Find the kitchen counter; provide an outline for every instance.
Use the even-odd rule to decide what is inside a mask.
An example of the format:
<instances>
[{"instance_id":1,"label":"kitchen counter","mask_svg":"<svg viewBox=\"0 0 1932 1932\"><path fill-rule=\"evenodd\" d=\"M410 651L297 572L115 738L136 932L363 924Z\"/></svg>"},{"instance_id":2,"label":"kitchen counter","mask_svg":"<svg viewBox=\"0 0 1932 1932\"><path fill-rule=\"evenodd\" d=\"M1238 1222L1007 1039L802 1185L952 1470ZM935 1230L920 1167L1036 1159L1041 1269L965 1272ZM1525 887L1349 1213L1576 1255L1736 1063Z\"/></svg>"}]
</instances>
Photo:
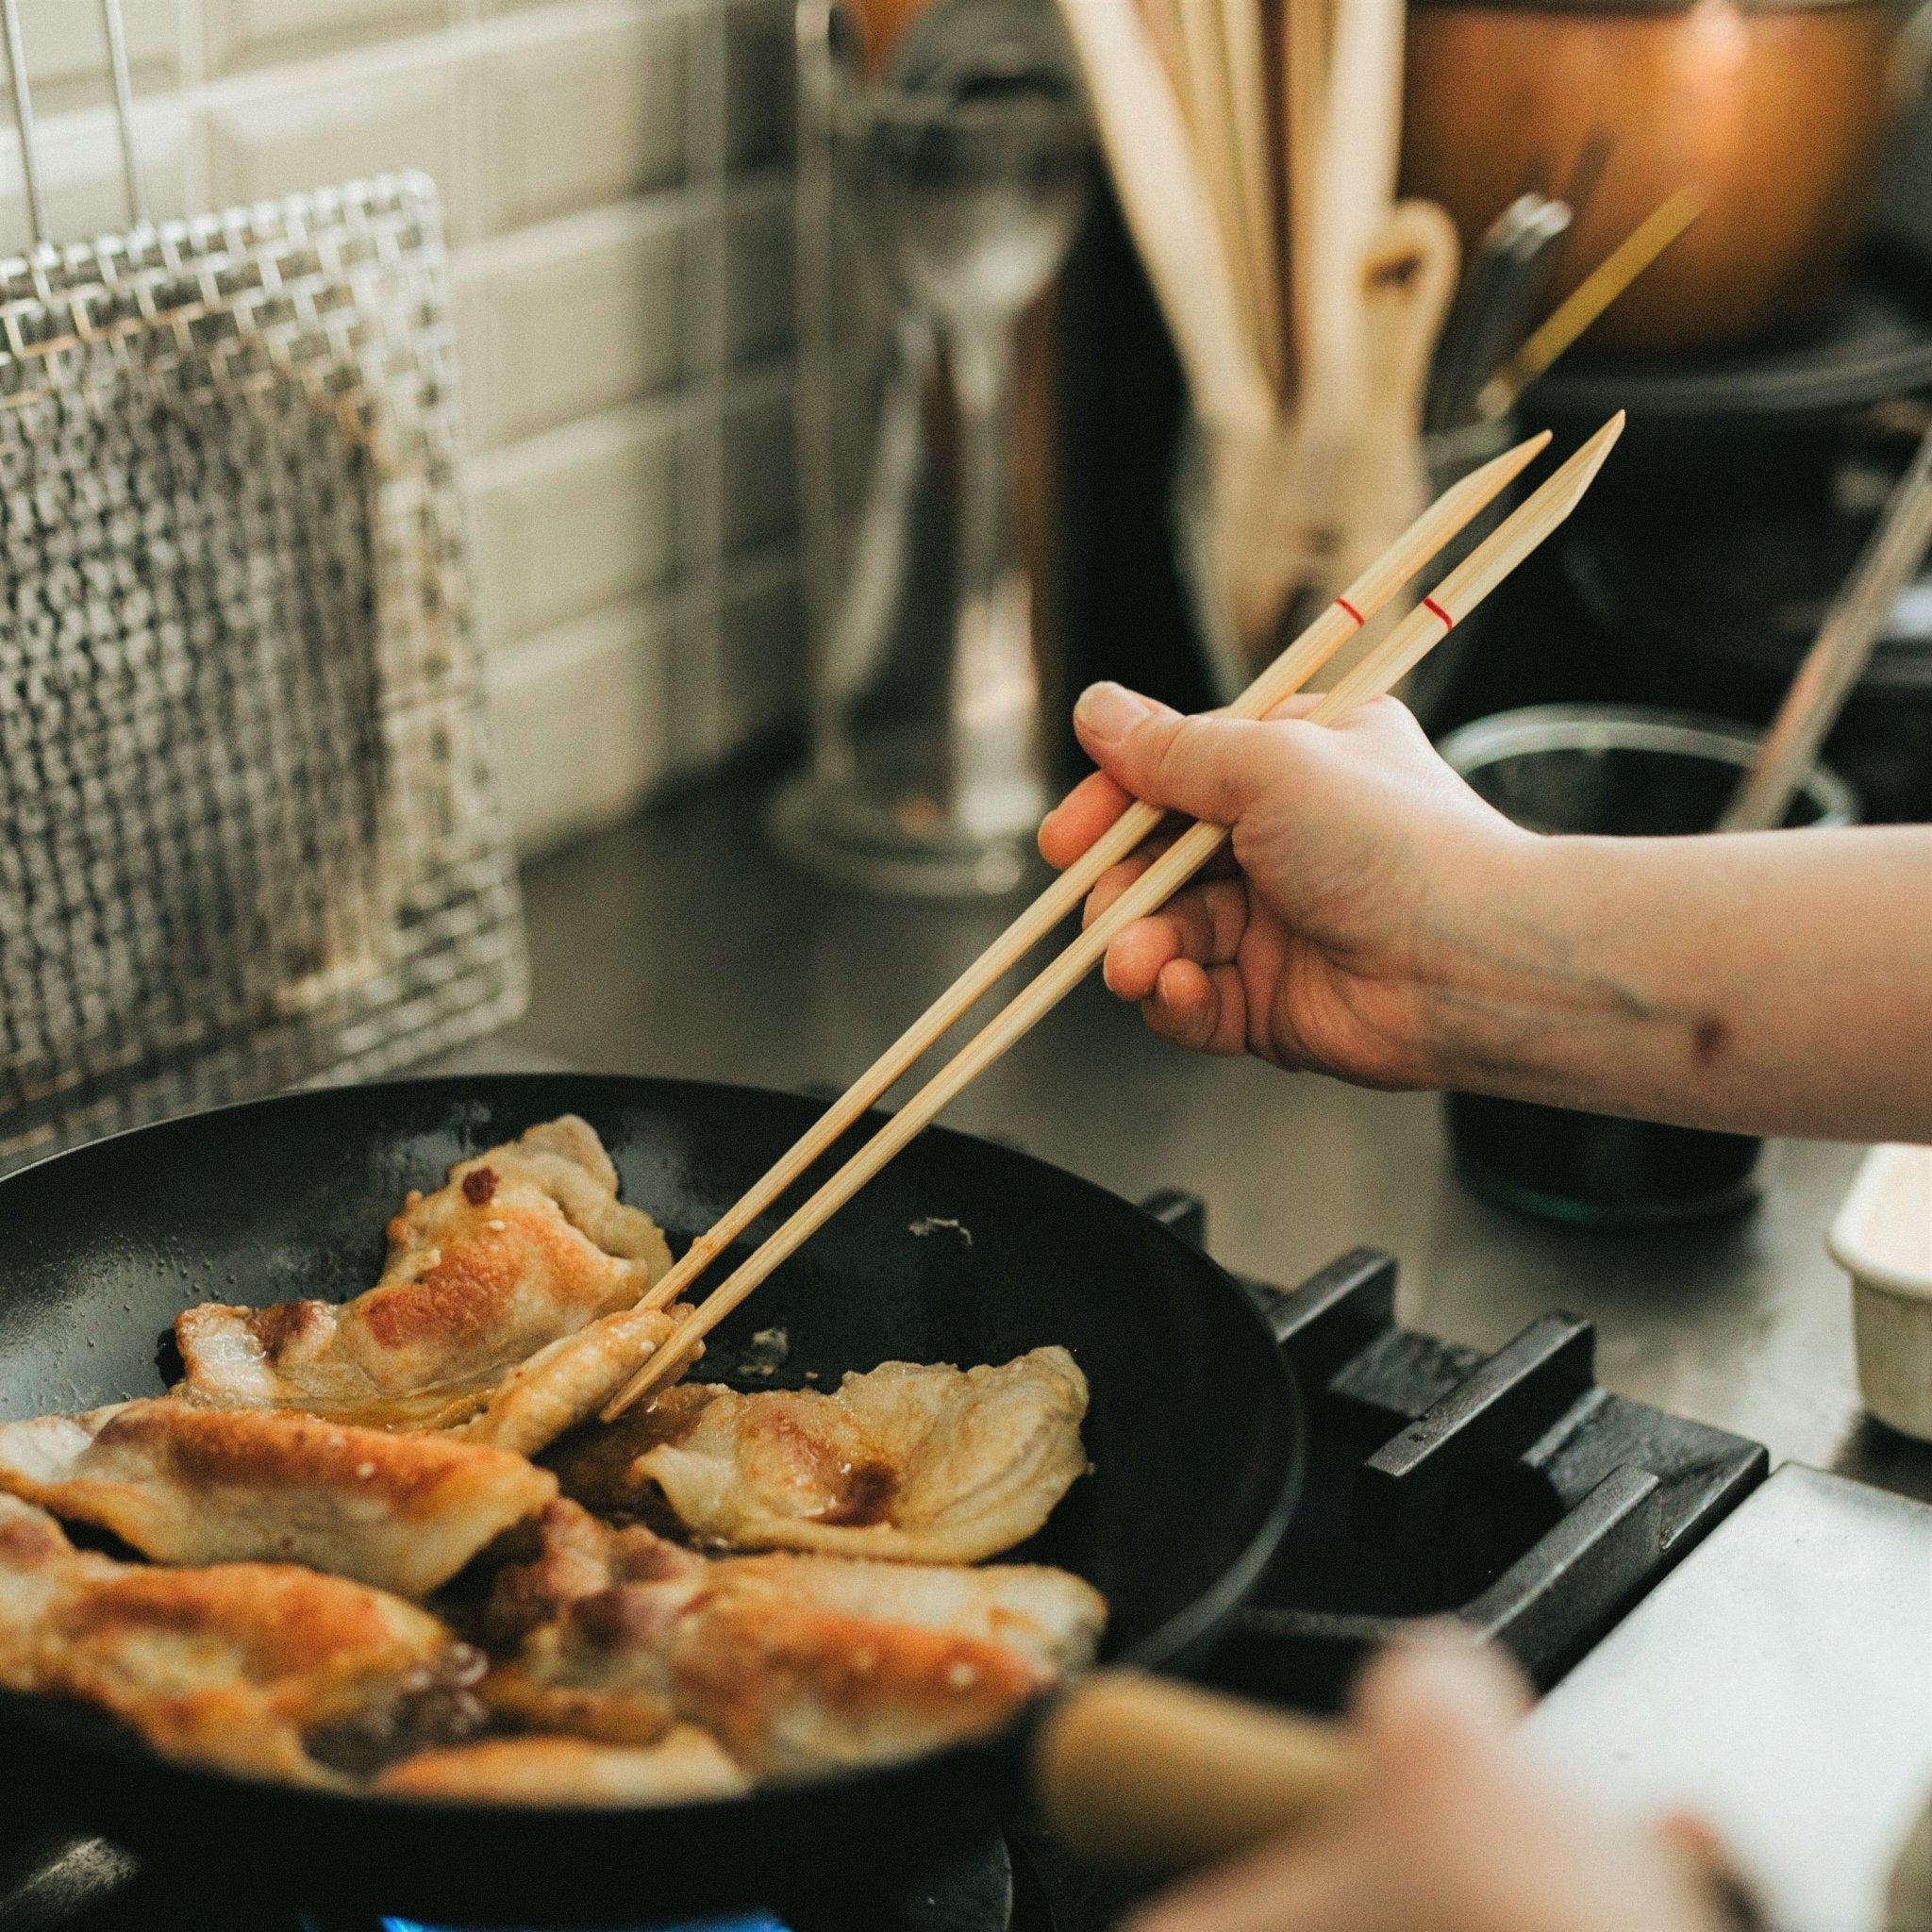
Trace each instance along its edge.
<instances>
[{"instance_id":1,"label":"kitchen counter","mask_svg":"<svg viewBox=\"0 0 1932 1932\"><path fill-rule=\"evenodd\" d=\"M1471 1198L1454 1180L1436 1097L1369 1092L1316 1076L1286 1076L1255 1061L1208 1060L1162 1044L1095 982L1083 986L954 1107L948 1124L1007 1141L1132 1197L1174 1185L1205 1198L1212 1252L1233 1268L1291 1286L1351 1245L1374 1243L1399 1256L1405 1323L1491 1349L1552 1307L1595 1321L1599 1377L1610 1389L1764 1441L1773 1454L1932 1500L1932 1451L1863 1419L1857 1397L1847 1280L1824 1252L1823 1235L1857 1168L1860 1149L1827 1143L1776 1141L1766 1153L1762 1199L1748 1211L1690 1230L1608 1235L1567 1230L1513 1216ZM877 900L821 885L786 867L761 841L757 791L742 784L695 795L534 863L525 875L536 991L518 1026L461 1057L466 1067L541 1062L794 1089L842 1088L994 935L1021 902L958 908Z\"/></svg>"}]
</instances>

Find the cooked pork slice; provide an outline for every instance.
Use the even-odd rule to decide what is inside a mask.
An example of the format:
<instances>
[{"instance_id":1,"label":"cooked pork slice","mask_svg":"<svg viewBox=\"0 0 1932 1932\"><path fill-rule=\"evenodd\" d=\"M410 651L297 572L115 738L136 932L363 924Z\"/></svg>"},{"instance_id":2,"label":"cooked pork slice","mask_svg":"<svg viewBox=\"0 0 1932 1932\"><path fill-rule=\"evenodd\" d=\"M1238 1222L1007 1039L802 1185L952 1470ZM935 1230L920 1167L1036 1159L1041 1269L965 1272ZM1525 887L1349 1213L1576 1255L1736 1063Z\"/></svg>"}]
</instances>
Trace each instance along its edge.
<instances>
[{"instance_id":1,"label":"cooked pork slice","mask_svg":"<svg viewBox=\"0 0 1932 1932\"><path fill-rule=\"evenodd\" d=\"M516 1456L443 1438L346 1426L299 1412L203 1409L188 1402L162 1399L129 1402L73 1418L55 1416L0 1425L0 1488L63 1516L107 1528L147 1556L170 1563L202 1564L248 1559L293 1561L418 1598L448 1579L498 1533L541 1507L556 1492L556 1477Z\"/></svg>"},{"instance_id":2,"label":"cooked pork slice","mask_svg":"<svg viewBox=\"0 0 1932 1932\"><path fill-rule=\"evenodd\" d=\"M258 1309L211 1304L187 1310L175 1323L175 1339L187 1371L183 1392L224 1407L299 1407L384 1425L440 1428L475 1413L505 1372L598 1318L632 1307L670 1267L668 1244L647 1214L618 1201L616 1174L593 1129L573 1115L529 1128L519 1140L456 1165L445 1187L427 1196L412 1191L388 1228L390 1257L377 1286L343 1305L304 1300Z\"/></svg>"},{"instance_id":3,"label":"cooked pork slice","mask_svg":"<svg viewBox=\"0 0 1932 1932\"><path fill-rule=\"evenodd\" d=\"M694 1727L681 1724L646 1748L602 1745L579 1738L554 1736L494 1739L408 1758L380 1774L373 1789L383 1794L462 1802L575 1806L667 1804L740 1794L749 1788L749 1780L713 1739Z\"/></svg>"},{"instance_id":4,"label":"cooked pork slice","mask_svg":"<svg viewBox=\"0 0 1932 1932\"><path fill-rule=\"evenodd\" d=\"M690 1530L708 1542L734 1548L787 1548L926 1563L972 1562L1008 1549L1038 1530L1087 1463L1079 1435L1088 1399L1086 1380L1066 1349L1044 1346L996 1368L892 1363L845 1376L836 1392L774 1391L745 1394L711 1385L680 1385L608 1427L587 1426L550 1454L566 1493L603 1512L649 1514L659 1496Z\"/></svg>"},{"instance_id":5,"label":"cooked pork slice","mask_svg":"<svg viewBox=\"0 0 1932 1932\"><path fill-rule=\"evenodd\" d=\"M562 1501L544 1512L544 1553L523 1573L500 1576L497 1591L526 1616L551 1602L557 1613L527 1634L514 1659L487 1677L481 1690L491 1705L531 1725L621 1742L646 1742L678 1721L701 1724L753 1774L783 1777L918 1754L985 1731L1065 1673L1091 1661L1105 1620L1105 1601L1079 1578L1042 1567L945 1568L794 1555L696 1560L638 1527L608 1533Z\"/></svg>"},{"instance_id":6,"label":"cooked pork slice","mask_svg":"<svg viewBox=\"0 0 1932 1932\"><path fill-rule=\"evenodd\" d=\"M182 1761L320 1785L351 1783L328 1748L344 1738L401 1737L407 1749L428 1740L408 1719L411 1705L426 1698L440 1707L443 1740L474 1728L478 1707L453 1716L475 1673L475 1657L429 1614L391 1595L291 1565L242 1563L186 1569L150 1568L75 1550L50 1516L18 1499L0 1495L0 1683L14 1690L85 1700L125 1721L160 1753Z\"/></svg>"},{"instance_id":7,"label":"cooked pork slice","mask_svg":"<svg viewBox=\"0 0 1932 1932\"><path fill-rule=\"evenodd\" d=\"M530 1631L555 1619L573 1603L622 1582L668 1582L682 1578L700 1586L712 1567L708 1558L663 1540L641 1526L609 1527L575 1503L560 1497L549 1503L537 1518L537 1554L530 1560L507 1566L497 1572L484 1615L486 1638L498 1650L513 1649Z\"/></svg>"},{"instance_id":8,"label":"cooked pork slice","mask_svg":"<svg viewBox=\"0 0 1932 1932\"><path fill-rule=\"evenodd\" d=\"M785 1778L917 1756L987 1732L1053 1681L1004 1645L879 1618L847 1615L781 1599L747 1601L727 1592L680 1624L674 1657L678 1709L702 1717L733 1755L760 1774ZM614 1595L650 1586L619 1586Z\"/></svg>"},{"instance_id":9,"label":"cooked pork slice","mask_svg":"<svg viewBox=\"0 0 1932 1932\"><path fill-rule=\"evenodd\" d=\"M691 1309L680 1303L663 1310L628 1308L591 1323L575 1334L552 1343L511 1370L490 1394L482 1411L461 1426L465 1438L526 1456L538 1454L615 1393L638 1364L665 1342ZM704 1354L700 1343L692 1358Z\"/></svg>"},{"instance_id":10,"label":"cooked pork slice","mask_svg":"<svg viewBox=\"0 0 1932 1932\"><path fill-rule=\"evenodd\" d=\"M771 1601L805 1606L830 1615L874 1620L999 1645L1045 1676L1060 1676L1091 1663L1106 1619L1106 1602L1095 1590L1069 1573L1046 1566L1019 1564L969 1567L774 1554L713 1561L708 1576L713 1590L753 1607Z\"/></svg>"}]
</instances>

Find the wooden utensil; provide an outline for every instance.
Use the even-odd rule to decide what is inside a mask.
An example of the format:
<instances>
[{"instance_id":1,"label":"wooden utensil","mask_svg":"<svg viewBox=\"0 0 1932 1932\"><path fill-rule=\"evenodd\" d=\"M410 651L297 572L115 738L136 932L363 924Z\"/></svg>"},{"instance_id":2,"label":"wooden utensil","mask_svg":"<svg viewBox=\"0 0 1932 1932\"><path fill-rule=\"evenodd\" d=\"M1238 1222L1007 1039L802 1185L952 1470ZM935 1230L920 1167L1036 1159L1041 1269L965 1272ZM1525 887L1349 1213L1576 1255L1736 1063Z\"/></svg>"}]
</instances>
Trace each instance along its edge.
<instances>
[{"instance_id":1,"label":"wooden utensil","mask_svg":"<svg viewBox=\"0 0 1932 1932\"><path fill-rule=\"evenodd\" d=\"M1137 802L1013 922L776 1163L701 1236L641 1306L658 1308L675 1301L715 1257L788 1189L1029 951L1075 910L1102 875L1144 842L1164 816L1156 808ZM1235 717L1260 718L1291 692L1401 590L1404 584L1507 488L1550 441L1545 431L1517 445L1443 492L1390 551L1357 579L1227 709Z\"/></svg>"},{"instance_id":2,"label":"wooden utensil","mask_svg":"<svg viewBox=\"0 0 1932 1932\"><path fill-rule=\"evenodd\" d=\"M1350 571L1355 555L1377 553L1427 498L1427 476L1422 441L1422 410L1433 350L1457 283L1459 247L1453 223L1435 204L1414 201L1396 205L1361 264L1359 302L1364 404L1354 431L1347 476L1346 542L1338 566Z\"/></svg>"},{"instance_id":3,"label":"wooden utensil","mask_svg":"<svg viewBox=\"0 0 1932 1932\"><path fill-rule=\"evenodd\" d=\"M1260 0L1220 0L1220 40L1225 61L1230 116L1229 127L1240 191L1245 256L1253 281L1255 321L1262 358L1278 398L1286 398L1280 260L1276 236L1275 202L1277 172L1272 147Z\"/></svg>"},{"instance_id":4,"label":"wooden utensil","mask_svg":"<svg viewBox=\"0 0 1932 1932\"><path fill-rule=\"evenodd\" d=\"M1301 386L1311 357L1312 259L1319 197L1320 159L1324 143L1327 49L1327 0L1283 0L1281 42L1282 125L1286 303L1295 380Z\"/></svg>"},{"instance_id":5,"label":"wooden utensil","mask_svg":"<svg viewBox=\"0 0 1932 1932\"><path fill-rule=\"evenodd\" d=\"M1340 1725L1274 1711L1195 1687L1123 1671L1094 1674L1059 1700L1042 1724L1034 1749L1034 1782L1043 1820L1060 1842L1101 1868L1149 1874L1173 1873L1217 1861L1291 1830L1342 1796L1359 1774L1353 1748Z\"/></svg>"},{"instance_id":6,"label":"wooden utensil","mask_svg":"<svg viewBox=\"0 0 1932 1932\"><path fill-rule=\"evenodd\" d=\"M1932 541L1932 430L1927 430L1850 580L1832 608L1800 667L1761 745L1756 762L1720 823L1722 831L1765 830L1782 825L1792 798L1875 649L1900 591L1917 572Z\"/></svg>"},{"instance_id":7,"label":"wooden utensil","mask_svg":"<svg viewBox=\"0 0 1932 1932\"><path fill-rule=\"evenodd\" d=\"M1262 337L1258 283L1260 266L1254 258L1241 166L1230 63L1219 0L1171 0L1184 49L1187 81L1184 104L1195 153L1209 190L1225 255L1232 270L1249 340L1265 370L1271 358Z\"/></svg>"},{"instance_id":8,"label":"wooden utensil","mask_svg":"<svg viewBox=\"0 0 1932 1932\"><path fill-rule=\"evenodd\" d=\"M1337 16L1323 125L1315 217L1308 256L1310 323L1309 360L1299 398L1306 440L1318 447L1343 441L1361 401L1360 271L1390 212L1393 197L1401 94L1402 31L1400 0L1344 0Z\"/></svg>"},{"instance_id":9,"label":"wooden utensil","mask_svg":"<svg viewBox=\"0 0 1932 1932\"><path fill-rule=\"evenodd\" d=\"M1349 300L1355 315L1350 374L1357 398L1344 420L1330 395L1324 408L1313 403L1261 442L1227 436L1215 448L1213 537L1223 594L1245 664L1264 653L1285 611L1305 590L1322 591L1361 568L1428 495L1420 417L1433 347L1456 283L1457 246L1452 224L1430 203L1406 203L1391 211L1358 264Z\"/></svg>"},{"instance_id":10,"label":"wooden utensil","mask_svg":"<svg viewBox=\"0 0 1932 1932\"><path fill-rule=\"evenodd\" d=\"M1206 420L1238 429L1262 430L1274 414L1274 392L1243 318L1243 305L1220 234L1213 200L1193 150L1181 109L1138 8L1124 0L1060 0L1062 15L1076 51L1123 209L1179 351L1196 408Z\"/></svg>"},{"instance_id":11,"label":"wooden utensil","mask_svg":"<svg viewBox=\"0 0 1932 1932\"><path fill-rule=\"evenodd\" d=\"M1165 853L763 1242L640 1368L600 1413L608 1423L673 1374L708 1334L938 1114L1045 1016L1100 960L1114 939L1133 922L1158 909L1227 842L1227 827L1199 823L1184 832ZM1309 713L1312 723L1328 724L1396 683L1568 516L1584 494L1624 426L1621 411L1576 452Z\"/></svg>"},{"instance_id":12,"label":"wooden utensil","mask_svg":"<svg viewBox=\"0 0 1932 1932\"><path fill-rule=\"evenodd\" d=\"M1294 238L1297 314L1302 325L1293 415L1264 441L1223 437L1212 460L1218 578L1238 641L1251 660L1266 651L1284 612L1300 594L1327 595L1377 548L1391 523L1358 516L1368 489L1357 477L1366 418L1402 414L1402 406L1371 395L1364 276L1391 214L1399 130L1402 34L1400 0L1344 0L1335 17L1307 227ZM1396 521L1418 500L1411 491L1390 512Z\"/></svg>"}]
</instances>

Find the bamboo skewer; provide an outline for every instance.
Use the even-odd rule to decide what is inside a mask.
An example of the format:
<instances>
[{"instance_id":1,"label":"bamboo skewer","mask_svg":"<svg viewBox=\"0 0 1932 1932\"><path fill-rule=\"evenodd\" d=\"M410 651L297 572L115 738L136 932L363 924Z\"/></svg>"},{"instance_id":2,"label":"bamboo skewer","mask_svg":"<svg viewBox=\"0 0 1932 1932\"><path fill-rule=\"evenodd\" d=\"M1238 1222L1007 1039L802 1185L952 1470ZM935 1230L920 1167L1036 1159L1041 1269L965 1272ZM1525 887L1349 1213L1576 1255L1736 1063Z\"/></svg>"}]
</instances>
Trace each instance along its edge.
<instances>
[{"instance_id":1,"label":"bamboo skewer","mask_svg":"<svg viewBox=\"0 0 1932 1932\"><path fill-rule=\"evenodd\" d=\"M656 1308L669 1305L764 1210L815 1162L1020 959L1076 908L1102 875L1138 848L1164 816L1158 808L1136 802L1090 850L1044 891L711 1228L701 1234L641 1306ZM1448 490L1226 709L1231 716L1259 719L1312 675L1548 445L1548 431L1514 446Z\"/></svg>"},{"instance_id":2,"label":"bamboo skewer","mask_svg":"<svg viewBox=\"0 0 1932 1932\"><path fill-rule=\"evenodd\" d=\"M1044 1017L1098 963L1120 932L1166 903L1228 841L1228 827L1204 823L1191 825L1169 849L738 1268L635 1374L601 1413L607 1424L671 1374L707 1335L968 1086ZM1570 514L1593 479L1624 426L1619 411L1308 713L1312 723L1332 724L1359 703L1391 689Z\"/></svg>"}]
</instances>

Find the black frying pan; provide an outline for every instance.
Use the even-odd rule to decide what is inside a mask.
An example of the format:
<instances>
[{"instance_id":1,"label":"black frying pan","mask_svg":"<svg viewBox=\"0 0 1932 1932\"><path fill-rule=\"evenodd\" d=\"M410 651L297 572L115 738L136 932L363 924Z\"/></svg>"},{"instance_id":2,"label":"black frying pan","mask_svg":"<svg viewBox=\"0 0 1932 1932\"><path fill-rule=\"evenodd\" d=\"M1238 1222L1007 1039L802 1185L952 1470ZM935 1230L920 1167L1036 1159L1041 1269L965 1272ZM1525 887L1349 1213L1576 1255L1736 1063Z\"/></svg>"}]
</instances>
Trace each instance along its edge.
<instances>
[{"instance_id":1,"label":"black frying pan","mask_svg":"<svg viewBox=\"0 0 1932 1932\"><path fill-rule=\"evenodd\" d=\"M1272 1554L1298 1491L1303 1453L1297 1394L1263 1320L1225 1274L1147 1216L1090 1183L1003 1147L935 1129L913 1143L720 1329L702 1374L724 1376L753 1328L785 1327L791 1350L768 1388L888 1360L999 1362L1045 1342L1072 1348L1092 1388L1085 1437L1094 1466L1021 1556L1070 1567L1103 1590L1112 1607L1107 1656L1146 1666L1179 1662L1206 1647ZM298 1094L175 1121L81 1148L0 1181L0 1419L80 1409L159 1389L157 1341L189 1303L345 1297L375 1280L385 1222L408 1188L439 1185L450 1164L564 1110L585 1115L611 1151L626 1199L653 1212L681 1248L799 1135L817 1109L795 1097L690 1082L548 1075L430 1080ZM1023 1723L1001 1738L903 1764L715 1804L616 1811L408 1805L301 1790L163 1764L87 1712L12 1695L0 1699L0 1818L7 1778L86 1807L90 1822L123 1843L314 1905L345 1904L443 1920L577 1925L804 1900L850 1874L924 1866L969 1841L1015 1799Z\"/></svg>"}]
</instances>

